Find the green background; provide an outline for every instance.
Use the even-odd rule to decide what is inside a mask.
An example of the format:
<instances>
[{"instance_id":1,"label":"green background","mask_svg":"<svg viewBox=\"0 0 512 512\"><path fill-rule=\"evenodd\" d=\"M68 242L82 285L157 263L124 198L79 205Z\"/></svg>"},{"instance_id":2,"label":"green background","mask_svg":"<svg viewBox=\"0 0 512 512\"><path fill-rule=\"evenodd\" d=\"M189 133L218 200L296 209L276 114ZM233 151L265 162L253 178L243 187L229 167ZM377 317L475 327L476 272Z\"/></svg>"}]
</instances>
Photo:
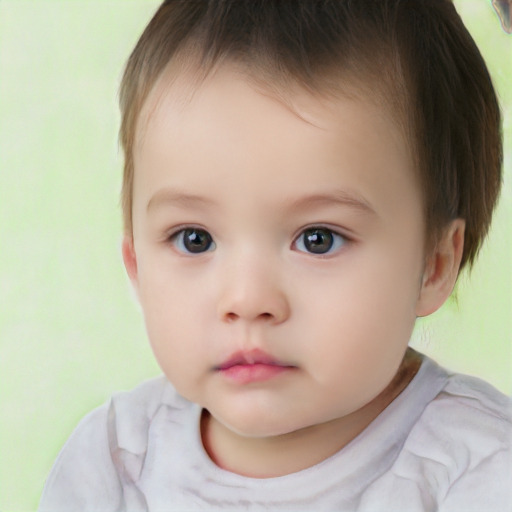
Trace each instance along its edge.
<instances>
[{"instance_id":1,"label":"green background","mask_svg":"<svg viewBox=\"0 0 512 512\"><path fill-rule=\"evenodd\" d=\"M122 162L117 140L118 124L117 91L123 64L159 1L151 0L84 1L0 0L0 484L0 511L35 510L46 477L58 451L80 418L117 390L128 389L159 372L146 341L141 315L123 271L120 254L121 218L118 203ZM505 35L488 0L460 0L455 3L486 58L503 103L507 144L505 186L491 235L472 274L460 282L457 303L453 299L427 321L420 321L412 343L452 369L481 376L509 394L512 390L512 196L511 122L512 94L512 36Z\"/></svg>"}]
</instances>

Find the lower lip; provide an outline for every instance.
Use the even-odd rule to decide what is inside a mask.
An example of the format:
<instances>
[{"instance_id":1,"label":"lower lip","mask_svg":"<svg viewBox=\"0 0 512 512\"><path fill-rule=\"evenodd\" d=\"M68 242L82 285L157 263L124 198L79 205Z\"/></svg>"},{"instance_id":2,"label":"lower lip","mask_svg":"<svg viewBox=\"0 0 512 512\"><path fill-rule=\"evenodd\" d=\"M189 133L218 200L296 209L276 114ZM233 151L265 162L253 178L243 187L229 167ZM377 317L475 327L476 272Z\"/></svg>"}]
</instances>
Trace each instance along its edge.
<instances>
[{"instance_id":1,"label":"lower lip","mask_svg":"<svg viewBox=\"0 0 512 512\"><path fill-rule=\"evenodd\" d=\"M239 384L244 384L267 381L292 370L294 367L264 364L243 364L241 365L236 365L220 370L220 372L223 376L232 381Z\"/></svg>"}]
</instances>

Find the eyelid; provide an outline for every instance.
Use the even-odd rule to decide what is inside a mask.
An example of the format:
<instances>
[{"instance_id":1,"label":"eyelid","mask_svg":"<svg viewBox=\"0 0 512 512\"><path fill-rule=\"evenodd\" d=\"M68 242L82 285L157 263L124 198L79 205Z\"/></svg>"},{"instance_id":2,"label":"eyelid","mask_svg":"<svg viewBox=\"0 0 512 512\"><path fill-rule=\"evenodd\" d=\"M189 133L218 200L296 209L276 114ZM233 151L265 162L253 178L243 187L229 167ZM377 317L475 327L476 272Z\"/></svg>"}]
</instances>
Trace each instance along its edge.
<instances>
[{"instance_id":1,"label":"eyelid","mask_svg":"<svg viewBox=\"0 0 512 512\"><path fill-rule=\"evenodd\" d=\"M354 241L353 237L346 234L346 231L328 224L317 223L319 224L313 224L303 227L294 235L292 243L292 248L295 248L298 241L303 234L308 230L321 229L331 232L335 236L340 237L344 240L341 246L332 251L330 250L325 253L315 253L307 251L298 250L300 253L314 256L316 258L326 258L331 257L339 253L345 245Z\"/></svg>"},{"instance_id":2,"label":"eyelid","mask_svg":"<svg viewBox=\"0 0 512 512\"><path fill-rule=\"evenodd\" d=\"M314 223L304 226L297 230L293 236L293 241L297 240L301 234L308 230L313 229L325 229L330 231L333 233L342 237L348 241L355 241L356 237L349 229L338 226L333 225L328 223L323 223Z\"/></svg>"},{"instance_id":3,"label":"eyelid","mask_svg":"<svg viewBox=\"0 0 512 512\"><path fill-rule=\"evenodd\" d=\"M187 224L183 224L177 225L165 230L162 237L164 241L168 241L174 237L181 232L187 229L195 229L205 231L211 234L209 230L203 226L198 224Z\"/></svg>"},{"instance_id":4,"label":"eyelid","mask_svg":"<svg viewBox=\"0 0 512 512\"><path fill-rule=\"evenodd\" d=\"M205 254L211 251L216 248L216 243L212 235L209 230L204 227L198 225L188 224L183 224L174 227L166 231L163 242L168 245L172 245L174 250L180 255L185 256L190 256L197 257ZM193 230L202 231L206 233L210 238L211 244L213 248L208 247L208 250L202 251L196 253L178 248L176 242L177 239L180 234L187 230Z\"/></svg>"}]
</instances>

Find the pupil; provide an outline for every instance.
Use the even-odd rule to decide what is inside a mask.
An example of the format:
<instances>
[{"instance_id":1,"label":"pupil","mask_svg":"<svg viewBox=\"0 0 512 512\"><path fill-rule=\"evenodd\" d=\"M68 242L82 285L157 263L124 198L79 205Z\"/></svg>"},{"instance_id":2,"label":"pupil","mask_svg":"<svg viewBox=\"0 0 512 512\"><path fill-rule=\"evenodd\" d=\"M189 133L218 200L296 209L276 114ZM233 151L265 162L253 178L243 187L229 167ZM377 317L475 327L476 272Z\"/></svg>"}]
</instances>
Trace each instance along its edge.
<instances>
[{"instance_id":1,"label":"pupil","mask_svg":"<svg viewBox=\"0 0 512 512\"><path fill-rule=\"evenodd\" d=\"M184 235L184 244L186 248L189 252L196 253L207 251L210 246L212 241L210 235L206 232L201 230L193 229L186 229Z\"/></svg>"},{"instance_id":2,"label":"pupil","mask_svg":"<svg viewBox=\"0 0 512 512\"><path fill-rule=\"evenodd\" d=\"M328 252L332 248L333 244L333 237L331 232L325 229L316 228L305 231L305 239L304 243L307 250L312 253L318 254L322 254Z\"/></svg>"}]
</instances>

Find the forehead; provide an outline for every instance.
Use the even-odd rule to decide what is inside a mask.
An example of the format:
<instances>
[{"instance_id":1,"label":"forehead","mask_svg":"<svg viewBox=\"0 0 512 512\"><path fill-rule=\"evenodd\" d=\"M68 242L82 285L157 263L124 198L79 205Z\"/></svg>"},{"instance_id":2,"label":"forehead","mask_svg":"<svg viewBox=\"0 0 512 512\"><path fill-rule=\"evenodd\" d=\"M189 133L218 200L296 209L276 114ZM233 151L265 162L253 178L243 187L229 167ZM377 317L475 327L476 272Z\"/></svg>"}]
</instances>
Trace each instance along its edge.
<instances>
[{"instance_id":1,"label":"forehead","mask_svg":"<svg viewBox=\"0 0 512 512\"><path fill-rule=\"evenodd\" d=\"M319 77L309 84L294 78L271 75L259 68L228 61L203 71L193 54L186 53L187 58L176 58L171 60L150 90L144 101L137 117L134 141L136 147L142 143L148 124L155 121L155 115L163 110L172 111L177 115L181 114L197 100L206 102L228 85L240 84L249 85L259 94L275 100L276 106L280 105L306 122L327 122L329 117L336 122L338 100L352 100L374 106L373 113L387 122L391 122L404 139L409 140L408 120L404 112L406 99L399 82L399 77L392 81L394 85L389 85L387 80L378 80L375 68L371 74L363 72L349 74L342 70L334 71L322 78ZM389 74L383 68L383 77Z\"/></svg>"},{"instance_id":2,"label":"forehead","mask_svg":"<svg viewBox=\"0 0 512 512\"><path fill-rule=\"evenodd\" d=\"M234 68L224 67L198 82L193 75L162 76L148 97L139 120L134 151L135 191L149 197L159 187L178 184L183 187L192 186L208 193L214 190L217 182L228 179L230 183L243 179L239 184L241 191L248 181L254 181L252 191L261 186L268 189L260 196L269 199L268 183L273 182L272 190L287 190L300 194L306 183L319 189L331 186L333 178L343 178L345 185L354 190L361 188L372 202L383 191L389 196L405 186L416 188L408 146L393 117L373 98L355 89L339 97L311 93L299 87L290 87L285 94L278 88L255 83Z\"/></svg>"}]
</instances>

